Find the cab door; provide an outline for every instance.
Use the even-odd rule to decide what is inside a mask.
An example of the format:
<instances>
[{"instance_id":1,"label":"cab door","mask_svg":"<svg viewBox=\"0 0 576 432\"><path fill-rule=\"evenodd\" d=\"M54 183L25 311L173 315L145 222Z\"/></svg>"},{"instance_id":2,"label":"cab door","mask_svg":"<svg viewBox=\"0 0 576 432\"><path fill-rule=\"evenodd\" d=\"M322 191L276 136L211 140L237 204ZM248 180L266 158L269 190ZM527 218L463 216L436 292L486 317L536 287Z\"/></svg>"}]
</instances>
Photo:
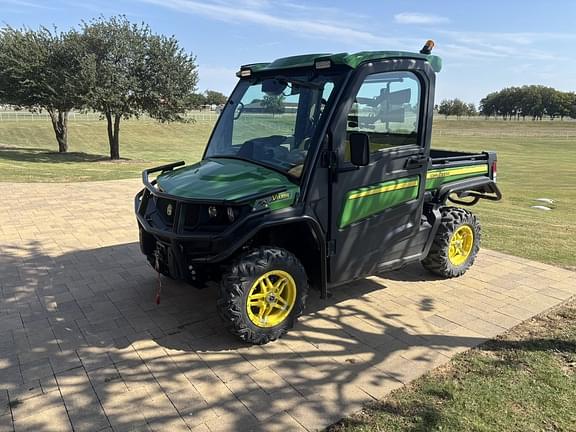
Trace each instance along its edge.
<instances>
[{"instance_id":1,"label":"cab door","mask_svg":"<svg viewBox=\"0 0 576 432\"><path fill-rule=\"evenodd\" d=\"M331 284L340 283L370 274L386 263L400 262L410 257L418 257L424 246L420 235L431 126L426 124L432 119L434 75L417 68L418 62L410 60L393 60L365 65L359 70L344 94L344 102L331 127L331 146L337 160L337 166L333 171L331 185L331 218L329 272ZM350 160L349 138L351 133L365 133L370 141L369 163L365 166L354 166Z\"/></svg>"}]
</instances>

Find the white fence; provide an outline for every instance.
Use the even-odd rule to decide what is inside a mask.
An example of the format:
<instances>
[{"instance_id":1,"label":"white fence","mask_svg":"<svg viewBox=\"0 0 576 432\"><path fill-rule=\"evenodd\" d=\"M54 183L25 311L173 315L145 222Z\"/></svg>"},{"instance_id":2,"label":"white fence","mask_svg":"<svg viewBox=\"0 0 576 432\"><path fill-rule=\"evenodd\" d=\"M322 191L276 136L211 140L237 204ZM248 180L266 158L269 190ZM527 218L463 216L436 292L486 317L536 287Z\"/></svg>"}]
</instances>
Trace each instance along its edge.
<instances>
[{"instance_id":1,"label":"white fence","mask_svg":"<svg viewBox=\"0 0 576 432\"><path fill-rule=\"evenodd\" d=\"M517 128L506 130L505 128L480 130L476 129L459 129L449 128L445 129L437 128L433 130L433 135L437 137L443 137L441 136L452 137L499 137L503 138L508 137L545 138L576 138L576 128L570 129L565 129L561 128L555 129L552 128L543 130L538 130L535 128L524 128L526 129Z\"/></svg>"},{"instance_id":2,"label":"white fence","mask_svg":"<svg viewBox=\"0 0 576 432\"><path fill-rule=\"evenodd\" d=\"M49 121L49 116L47 112L35 113L24 111L0 111L0 121L17 121L15 122L24 121ZM83 112L69 112L69 121L97 121L102 119L101 115L97 113L91 112L81 113ZM199 121L215 121L219 115L213 111L191 111L185 117ZM145 116L143 118L148 119Z\"/></svg>"}]
</instances>

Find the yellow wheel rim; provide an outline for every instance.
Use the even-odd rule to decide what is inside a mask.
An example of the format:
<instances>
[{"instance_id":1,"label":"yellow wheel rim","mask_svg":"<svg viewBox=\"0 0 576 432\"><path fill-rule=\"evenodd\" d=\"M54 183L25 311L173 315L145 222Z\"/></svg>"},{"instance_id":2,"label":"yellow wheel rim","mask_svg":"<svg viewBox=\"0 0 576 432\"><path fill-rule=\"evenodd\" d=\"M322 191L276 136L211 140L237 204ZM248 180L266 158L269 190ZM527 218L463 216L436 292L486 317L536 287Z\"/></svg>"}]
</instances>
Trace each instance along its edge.
<instances>
[{"instance_id":1,"label":"yellow wheel rim","mask_svg":"<svg viewBox=\"0 0 576 432\"><path fill-rule=\"evenodd\" d=\"M455 266L459 266L465 263L472 251L474 242L474 234L472 228L468 225L462 225L454 232L450 240L448 257L450 262Z\"/></svg>"},{"instance_id":2,"label":"yellow wheel rim","mask_svg":"<svg viewBox=\"0 0 576 432\"><path fill-rule=\"evenodd\" d=\"M273 327L281 323L287 318L295 304L297 291L295 282L292 276L287 272L280 270L272 270L259 277L253 284L248 294L246 307L249 318L252 323L259 327L266 328Z\"/></svg>"}]
</instances>

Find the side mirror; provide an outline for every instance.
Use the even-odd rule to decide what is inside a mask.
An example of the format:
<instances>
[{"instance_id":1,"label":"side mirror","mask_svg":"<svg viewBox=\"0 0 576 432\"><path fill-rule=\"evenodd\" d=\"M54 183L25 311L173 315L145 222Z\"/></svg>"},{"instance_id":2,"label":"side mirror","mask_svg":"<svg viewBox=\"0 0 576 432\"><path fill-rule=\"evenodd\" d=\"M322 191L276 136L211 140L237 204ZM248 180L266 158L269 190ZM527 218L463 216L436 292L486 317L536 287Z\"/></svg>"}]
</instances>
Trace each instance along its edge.
<instances>
[{"instance_id":1,"label":"side mirror","mask_svg":"<svg viewBox=\"0 0 576 432\"><path fill-rule=\"evenodd\" d=\"M365 166L369 164L370 156L370 143L369 136L364 133L352 132L349 136L350 153L351 163L357 166Z\"/></svg>"}]
</instances>

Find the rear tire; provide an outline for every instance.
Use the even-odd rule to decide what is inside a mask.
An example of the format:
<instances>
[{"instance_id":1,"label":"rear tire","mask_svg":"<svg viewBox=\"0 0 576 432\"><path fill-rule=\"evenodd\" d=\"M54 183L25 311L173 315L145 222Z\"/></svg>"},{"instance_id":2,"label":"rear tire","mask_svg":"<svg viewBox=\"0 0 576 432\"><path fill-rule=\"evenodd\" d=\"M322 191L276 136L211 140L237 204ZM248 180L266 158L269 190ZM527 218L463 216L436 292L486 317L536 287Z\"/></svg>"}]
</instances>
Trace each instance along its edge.
<instances>
[{"instance_id":1,"label":"rear tire","mask_svg":"<svg viewBox=\"0 0 576 432\"><path fill-rule=\"evenodd\" d=\"M465 273L473 264L480 248L481 238L481 226L476 216L470 211L455 207L442 207L441 212L441 223L428 254L422 262L423 267L437 275L447 278L458 277Z\"/></svg>"},{"instance_id":2,"label":"rear tire","mask_svg":"<svg viewBox=\"0 0 576 432\"><path fill-rule=\"evenodd\" d=\"M254 344L264 344L277 339L293 327L298 317L302 314L307 296L308 282L304 267L294 255L284 249L269 247L260 247L244 254L232 264L222 277L217 304L218 312L230 332L246 342Z\"/></svg>"}]
</instances>

